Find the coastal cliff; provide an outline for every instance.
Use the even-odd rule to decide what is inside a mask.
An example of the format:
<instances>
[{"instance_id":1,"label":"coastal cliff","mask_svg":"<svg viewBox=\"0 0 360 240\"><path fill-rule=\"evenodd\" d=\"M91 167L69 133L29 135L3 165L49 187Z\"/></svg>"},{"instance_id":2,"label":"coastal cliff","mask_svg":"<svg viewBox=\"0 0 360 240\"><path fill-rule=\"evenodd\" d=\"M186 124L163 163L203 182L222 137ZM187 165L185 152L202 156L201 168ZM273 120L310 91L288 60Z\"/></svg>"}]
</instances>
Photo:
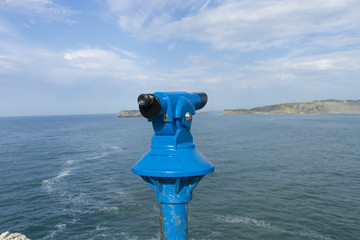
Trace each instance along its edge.
<instances>
[{"instance_id":1,"label":"coastal cliff","mask_svg":"<svg viewBox=\"0 0 360 240\"><path fill-rule=\"evenodd\" d=\"M125 117L140 117L141 115L140 111L138 110L123 110L118 113L118 117L122 118Z\"/></svg>"},{"instance_id":2,"label":"coastal cliff","mask_svg":"<svg viewBox=\"0 0 360 240\"><path fill-rule=\"evenodd\" d=\"M360 113L360 102L356 101L350 101L352 102L345 101L339 102L341 101L313 101L315 102L293 103L279 104L253 108L251 109L226 109L222 111L222 115L235 114L264 114L268 113L273 114L308 114L331 113Z\"/></svg>"}]
</instances>

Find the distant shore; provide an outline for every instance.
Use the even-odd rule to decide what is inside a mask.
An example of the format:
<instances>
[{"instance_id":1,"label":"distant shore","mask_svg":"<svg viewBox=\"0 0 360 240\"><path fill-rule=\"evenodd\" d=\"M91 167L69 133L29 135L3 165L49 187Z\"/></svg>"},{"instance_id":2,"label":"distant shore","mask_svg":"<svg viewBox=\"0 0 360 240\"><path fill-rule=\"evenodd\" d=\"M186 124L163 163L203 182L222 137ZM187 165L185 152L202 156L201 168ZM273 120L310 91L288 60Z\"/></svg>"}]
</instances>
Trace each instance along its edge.
<instances>
[{"instance_id":1,"label":"distant shore","mask_svg":"<svg viewBox=\"0 0 360 240\"><path fill-rule=\"evenodd\" d=\"M119 112L118 115L119 118L130 117L140 117L141 115L140 111L138 110L123 110Z\"/></svg>"},{"instance_id":2,"label":"distant shore","mask_svg":"<svg viewBox=\"0 0 360 240\"><path fill-rule=\"evenodd\" d=\"M360 113L360 102L351 100L352 101L339 101L335 100L333 101L316 101L312 102L292 103L279 104L259 107L254 108L250 109L226 109L222 111L222 115L237 114L310 114L333 113Z\"/></svg>"},{"instance_id":3,"label":"distant shore","mask_svg":"<svg viewBox=\"0 0 360 240\"><path fill-rule=\"evenodd\" d=\"M139 110L123 110L119 112L118 115L119 118L132 117L138 117L142 116ZM196 114L208 114L208 112L204 111L198 111L200 112L196 112Z\"/></svg>"}]
</instances>

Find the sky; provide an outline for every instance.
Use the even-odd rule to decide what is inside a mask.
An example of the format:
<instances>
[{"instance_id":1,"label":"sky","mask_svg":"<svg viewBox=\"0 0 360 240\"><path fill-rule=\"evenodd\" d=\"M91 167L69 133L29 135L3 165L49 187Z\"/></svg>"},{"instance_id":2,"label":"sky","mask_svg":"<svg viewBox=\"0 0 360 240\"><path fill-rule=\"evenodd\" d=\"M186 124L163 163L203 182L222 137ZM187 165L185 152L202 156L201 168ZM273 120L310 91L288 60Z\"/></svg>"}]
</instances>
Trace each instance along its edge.
<instances>
[{"instance_id":1,"label":"sky","mask_svg":"<svg viewBox=\"0 0 360 240\"><path fill-rule=\"evenodd\" d=\"M114 113L127 109L137 109L137 96L142 93L165 91L207 92L209 99L204 109L209 111L233 108L248 108L279 103L313 101L321 99L360 99L360 0L257 0L225 1L185 0L91 0L84 1L62 0L0 0L0 116L21 116Z\"/></svg>"}]
</instances>

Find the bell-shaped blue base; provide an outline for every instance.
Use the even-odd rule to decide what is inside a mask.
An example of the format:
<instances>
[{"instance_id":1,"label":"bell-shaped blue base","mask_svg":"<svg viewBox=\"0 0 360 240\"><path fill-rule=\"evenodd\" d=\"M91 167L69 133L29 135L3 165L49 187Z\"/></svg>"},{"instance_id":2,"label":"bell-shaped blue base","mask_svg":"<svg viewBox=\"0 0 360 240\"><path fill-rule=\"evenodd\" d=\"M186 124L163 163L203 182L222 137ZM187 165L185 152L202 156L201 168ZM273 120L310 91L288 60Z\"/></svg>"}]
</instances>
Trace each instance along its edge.
<instances>
[{"instance_id":1,"label":"bell-shaped blue base","mask_svg":"<svg viewBox=\"0 0 360 240\"><path fill-rule=\"evenodd\" d=\"M194 144L182 144L178 145L176 149L159 149L155 148L151 149L148 153L135 164L132 169L133 173L141 176L160 177L185 177L205 175L214 172L214 165L210 162L196 149L195 150Z\"/></svg>"}]
</instances>

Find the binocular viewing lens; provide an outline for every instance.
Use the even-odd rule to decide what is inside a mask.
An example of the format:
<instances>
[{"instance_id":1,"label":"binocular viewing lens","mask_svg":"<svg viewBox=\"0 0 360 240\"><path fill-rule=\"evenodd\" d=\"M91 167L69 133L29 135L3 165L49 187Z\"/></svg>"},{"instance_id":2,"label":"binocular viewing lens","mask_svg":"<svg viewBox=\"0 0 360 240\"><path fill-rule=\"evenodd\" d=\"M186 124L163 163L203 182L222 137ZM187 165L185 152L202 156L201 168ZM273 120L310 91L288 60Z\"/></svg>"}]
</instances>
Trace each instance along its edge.
<instances>
[{"instance_id":1,"label":"binocular viewing lens","mask_svg":"<svg viewBox=\"0 0 360 240\"><path fill-rule=\"evenodd\" d=\"M138 98L139 109L142 115L146 118L151 119L155 117L160 113L161 109L161 105L160 101L155 95L151 94L140 94Z\"/></svg>"},{"instance_id":2,"label":"binocular viewing lens","mask_svg":"<svg viewBox=\"0 0 360 240\"><path fill-rule=\"evenodd\" d=\"M149 94L141 94L138 98L138 103L140 106L145 107L150 106L153 102L153 96Z\"/></svg>"},{"instance_id":3,"label":"binocular viewing lens","mask_svg":"<svg viewBox=\"0 0 360 240\"><path fill-rule=\"evenodd\" d=\"M200 92L195 93L198 94L200 96L201 100L201 105L198 109L197 107L197 110L201 109L206 105L208 98L206 93Z\"/></svg>"}]
</instances>

